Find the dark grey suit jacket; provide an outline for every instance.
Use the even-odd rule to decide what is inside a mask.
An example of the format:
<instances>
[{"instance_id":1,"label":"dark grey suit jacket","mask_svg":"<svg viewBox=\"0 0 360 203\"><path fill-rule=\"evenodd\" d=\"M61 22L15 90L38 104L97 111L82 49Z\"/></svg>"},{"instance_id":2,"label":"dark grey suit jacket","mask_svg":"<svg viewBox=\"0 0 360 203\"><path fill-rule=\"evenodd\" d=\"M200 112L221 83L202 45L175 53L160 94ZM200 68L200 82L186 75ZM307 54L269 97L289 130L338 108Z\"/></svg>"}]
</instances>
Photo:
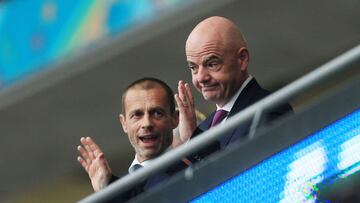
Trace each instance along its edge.
<instances>
[{"instance_id":1,"label":"dark grey suit jacket","mask_svg":"<svg viewBox=\"0 0 360 203\"><path fill-rule=\"evenodd\" d=\"M235 101L234 105L229 113L228 118L233 116L247 107L253 104L262 99L270 94L270 92L264 89L259 85L255 79L252 79L246 86ZM219 149L225 148L231 144L236 142L248 135L252 120L249 120L230 132L225 134L214 144L190 157L190 160L195 161L201 160L201 159ZM285 104L281 104L274 108L264 112L260 120L260 125L266 125L283 115L290 112L293 112L292 107L287 103ZM210 128L215 112L213 112L202 122L199 125L193 133L192 138L197 136Z\"/></svg>"},{"instance_id":2,"label":"dark grey suit jacket","mask_svg":"<svg viewBox=\"0 0 360 203\"><path fill-rule=\"evenodd\" d=\"M115 197L114 197L107 201L104 201L110 203L125 202L135 197L140 194L148 191L152 189L159 184L167 180L178 172L186 168L187 166L184 162L180 161L175 164L169 167L165 170L157 173L145 179L145 180L131 188L127 191L122 193L116 194ZM111 181L110 179L110 184L114 182L120 178L116 176L112 176Z\"/></svg>"}]
</instances>

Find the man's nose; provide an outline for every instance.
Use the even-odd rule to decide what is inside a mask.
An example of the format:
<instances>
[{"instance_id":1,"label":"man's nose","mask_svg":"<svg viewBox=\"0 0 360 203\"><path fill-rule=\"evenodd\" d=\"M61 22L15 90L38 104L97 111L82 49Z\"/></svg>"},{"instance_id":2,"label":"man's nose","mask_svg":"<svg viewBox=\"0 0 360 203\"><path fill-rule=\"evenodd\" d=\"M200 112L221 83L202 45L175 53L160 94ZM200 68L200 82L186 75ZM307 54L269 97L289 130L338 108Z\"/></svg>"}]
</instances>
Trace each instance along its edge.
<instances>
[{"instance_id":1,"label":"man's nose","mask_svg":"<svg viewBox=\"0 0 360 203\"><path fill-rule=\"evenodd\" d=\"M151 115L147 114L145 114L142 119L142 123L140 124L142 124L142 128L151 128L153 126L153 122L152 121Z\"/></svg>"},{"instance_id":2,"label":"man's nose","mask_svg":"<svg viewBox=\"0 0 360 203\"><path fill-rule=\"evenodd\" d=\"M200 83L206 83L210 78L209 72L206 67L205 69L203 66L199 66L198 72L197 74L197 78Z\"/></svg>"}]
</instances>

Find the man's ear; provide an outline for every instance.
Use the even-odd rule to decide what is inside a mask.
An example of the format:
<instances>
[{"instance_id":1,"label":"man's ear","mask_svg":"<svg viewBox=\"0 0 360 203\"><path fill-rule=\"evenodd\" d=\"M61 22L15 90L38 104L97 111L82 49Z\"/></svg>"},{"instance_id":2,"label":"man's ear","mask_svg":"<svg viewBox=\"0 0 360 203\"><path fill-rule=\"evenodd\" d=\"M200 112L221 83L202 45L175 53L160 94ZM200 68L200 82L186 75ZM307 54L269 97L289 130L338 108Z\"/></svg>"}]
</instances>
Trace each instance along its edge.
<instances>
[{"instance_id":1,"label":"man's ear","mask_svg":"<svg viewBox=\"0 0 360 203\"><path fill-rule=\"evenodd\" d=\"M128 129L127 128L125 115L121 114L120 113L119 118L120 124L122 125L123 131L127 134L128 133Z\"/></svg>"},{"instance_id":2,"label":"man's ear","mask_svg":"<svg viewBox=\"0 0 360 203\"><path fill-rule=\"evenodd\" d=\"M172 129L174 129L178 126L179 122L179 110L175 110L175 111L172 116Z\"/></svg>"},{"instance_id":3,"label":"man's ear","mask_svg":"<svg viewBox=\"0 0 360 203\"><path fill-rule=\"evenodd\" d=\"M237 55L239 63L241 66L241 70L243 71L247 71L248 64L249 62L249 57L250 59L249 53L246 47L242 47L238 50Z\"/></svg>"}]
</instances>

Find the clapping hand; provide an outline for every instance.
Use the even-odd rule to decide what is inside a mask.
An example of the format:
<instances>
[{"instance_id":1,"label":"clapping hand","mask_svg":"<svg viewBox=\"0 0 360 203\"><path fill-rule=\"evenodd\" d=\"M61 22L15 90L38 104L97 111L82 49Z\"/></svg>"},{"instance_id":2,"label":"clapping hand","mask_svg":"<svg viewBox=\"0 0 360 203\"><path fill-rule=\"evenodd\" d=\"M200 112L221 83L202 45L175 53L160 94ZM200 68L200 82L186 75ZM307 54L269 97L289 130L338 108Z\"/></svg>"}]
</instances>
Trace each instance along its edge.
<instances>
[{"instance_id":1,"label":"clapping hand","mask_svg":"<svg viewBox=\"0 0 360 203\"><path fill-rule=\"evenodd\" d=\"M175 98L179 111L179 125L178 127L179 131L179 135L178 137L174 137L173 143L173 147L175 147L188 141L191 137L196 127L196 119L195 108L191 91L189 84L184 82L180 80L178 84L178 94L175 94Z\"/></svg>"},{"instance_id":2,"label":"clapping hand","mask_svg":"<svg viewBox=\"0 0 360 203\"><path fill-rule=\"evenodd\" d=\"M104 154L100 148L90 137L83 138L83 136L80 140L81 144L77 148L80 154L77 159L78 161L89 175L94 191L98 191L108 185L110 180L112 176L112 172L106 159Z\"/></svg>"}]
</instances>

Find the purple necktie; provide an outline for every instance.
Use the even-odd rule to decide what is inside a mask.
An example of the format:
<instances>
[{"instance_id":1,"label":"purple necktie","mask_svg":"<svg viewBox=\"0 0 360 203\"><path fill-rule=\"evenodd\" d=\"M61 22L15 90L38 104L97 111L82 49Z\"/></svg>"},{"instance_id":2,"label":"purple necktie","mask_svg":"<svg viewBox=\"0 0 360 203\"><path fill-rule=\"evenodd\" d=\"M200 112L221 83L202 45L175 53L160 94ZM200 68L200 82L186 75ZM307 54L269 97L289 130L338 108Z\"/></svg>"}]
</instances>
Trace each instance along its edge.
<instances>
[{"instance_id":1,"label":"purple necktie","mask_svg":"<svg viewBox=\"0 0 360 203\"><path fill-rule=\"evenodd\" d=\"M220 109L221 110L217 110L214 116L212 121L211 126L212 127L218 124L227 116L228 112L224 110Z\"/></svg>"}]
</instances>

